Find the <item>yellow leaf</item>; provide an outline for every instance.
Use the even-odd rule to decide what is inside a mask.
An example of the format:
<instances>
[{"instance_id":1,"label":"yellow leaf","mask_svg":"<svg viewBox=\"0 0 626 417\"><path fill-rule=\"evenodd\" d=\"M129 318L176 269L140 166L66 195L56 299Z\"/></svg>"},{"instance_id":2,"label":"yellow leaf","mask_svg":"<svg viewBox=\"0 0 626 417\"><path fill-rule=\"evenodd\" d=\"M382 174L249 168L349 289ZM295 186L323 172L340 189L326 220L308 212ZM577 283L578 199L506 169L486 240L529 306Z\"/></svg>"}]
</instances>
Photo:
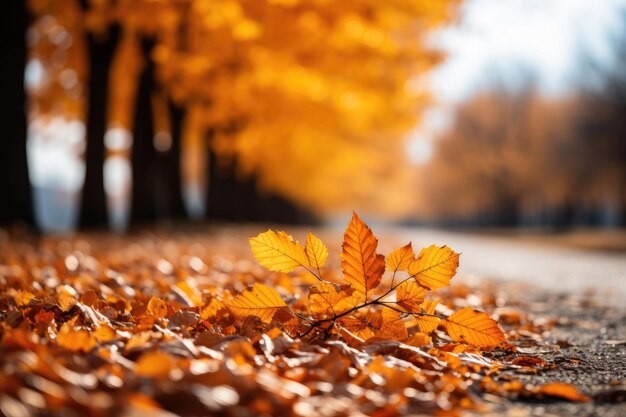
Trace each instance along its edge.
<instances>
[{"instance_id":1,"label":"yellow leaf","mask_svg":"<svg viewBox=\"0 0 626 417\"><path fill-rule=\"evenodd\" d=\"M164 318L167 314L167 305L165 301L160 299L156 297L152 297L149 301L147 308L148 312L154 316L158 318Z\"/></svg>"},{"instance_id":2,"label":"yellow leaf","mask_svg":"<svg viewBox=\"0 0 626 417\"><path fill-rule=\"evenodd\" d=\"M364 295L367 300L368 291L376 288L379 284L385 269L384 256L376 254L378 242L370 228L354 213L351 222L348 226L344 235L344 241L342 247L341 260L342 268L346 281L358 292Z\"/></svg>"},{"instance_id":3,"label":"yellow leaf","mask_svg":"<svg viewBox=\"0 0 626 417\"><path fill-rule=\"evenodd\" d=\"M306 257L307 257L309 266L310 266L319 270L322 266L323 267L328 257L328 251L326 247L321 240L310 232L307 235L305 250Z\"/></svg>"},{"instance_id":4,"label":"yellow leaf","mask_svg":"<svg viewBox=\"0 0 626 417\"><path fill-rule=\"evenodd\" d=\"M456 273L459 263L459 254L446 246L439 247L435 245L431 245L430 247L422 249L418 258L409 265L409 274L416 279L417 283L426 288L433 290L450 285L450 280Z\"/></svg>"},{"instance_id":5,"label":"yellow leaf","mask_svg":"<svg viewBox=\"0 0 626 417\"><path fill-rule=\"evenodd\" d=\"M432 333L438 326L440 319L437 317L426 315L422 316L415 316L414 320L418 327L421 332L428 334ZM422 311L427 314L431 315L435 313L435 309L438 302L433 300L426 300L421 306Z\"/></svg>"},{"instance_id":6,"label":"yellow leaf","mask_svg":"<svg viewBox=\"0 0 626 417\"><path fill-rule=\"evenodd\" d=\"M276 290L260 283L255 283L251 290L246 290L227 303L227 307L237 316L244 317L251 315L258 316L264 323L270 323L275 313L280 309L287 306Z\"/></svg>"},{"instance_id":7,"label":"yellow leaf","mask_svg":"<svg viewBox=\"0 0 626 417\"><path fill-rule=\"evenodd\" d=\"M335 316L351 309L358 305L363 297L359 294L351 287L347 285L340 287L330 282L323 281L310 288L308 297L309 299L309 307L311 314L324 318L323 316Z\"/></svg>"},{"instance_id":8,"label":"yellow leaf","mask_svg":"<svg viewBox=\"0 0 626 417\"><path fill-rule=\"evenodd\" d=\"M424 301L424 297L429 290L426 288L422 287L412 280L406 280L396 288L396 303L406 311L413 312L417 312L421 310L421 305Z\"/></svg>"},{"instance_id":9,"label":"yellow leaf","mask_svg":"<svg viewBox=\"0 0 626 417\"><path fill-rule=\"evenodd\" d=\"M498 326L496 321L490 318L486 313L477 311L468 307L458 311L446 319L446 328L448 333L454 341L466 343L475 346L483 348L495 347L505 340L505 336Z\"/></svg>"},{"instance_id":10,"label":"yellow leaf","mask_svg":"<svg viewBox=\"0 0 626 417\"><path fill-rule=\"evenodd\" d=\"M255 237L249 239L252 251L255 257L261 265L272 271L281 272L290 272L300 266L309 266L309 261L305 253L304 247L283 231L277 232L269 229L267 232L261 233Z\"/></svg>"},{"instance_id":11,"label":"yellow leaf","mask_svg":"<svg viewBox=\"0 0 626 417\"><path fill-rule=\"evenodd\" d=\"M386 266L387 270L394 272L401 271L407 271L409 266L411 262L415 260L415 255L413 251L410 241L408 244L402 247L395 250L388 255L386 259Z\"/></svg>"}]
</instances>

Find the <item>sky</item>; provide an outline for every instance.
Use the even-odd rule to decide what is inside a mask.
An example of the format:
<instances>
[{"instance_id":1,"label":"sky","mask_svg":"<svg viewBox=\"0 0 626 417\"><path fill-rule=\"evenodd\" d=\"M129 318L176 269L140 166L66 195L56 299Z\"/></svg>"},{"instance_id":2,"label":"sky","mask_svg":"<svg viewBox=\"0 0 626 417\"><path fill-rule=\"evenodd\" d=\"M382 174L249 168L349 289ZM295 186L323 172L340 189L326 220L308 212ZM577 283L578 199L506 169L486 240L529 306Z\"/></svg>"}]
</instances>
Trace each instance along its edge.
<instances>
[{"instance_id":1,"label":"sky","mask_svg":"<svg viewBox=\"0 0 626 417\"><path fill-rule=\"evenodd\" d=\"M410 158L417 163L425 163L432 153L430 139L449 123L452 105L469 97L475 91L483 87L495 76L514 82L522 67L534 73L541 88L547 94L557 95L566 91L576 80L579 75L577 65L584 53L589 54L599 60L607 60L610 56L610 33L615 33L620 27L620 11L626 11L626 0L466 0L461 9L461 21L433 35L432 42L447 53L447 60L428 77L428 82L438 104L425 114L423 125L415 134L408 147Z\"/></svg>"}]
</instances>

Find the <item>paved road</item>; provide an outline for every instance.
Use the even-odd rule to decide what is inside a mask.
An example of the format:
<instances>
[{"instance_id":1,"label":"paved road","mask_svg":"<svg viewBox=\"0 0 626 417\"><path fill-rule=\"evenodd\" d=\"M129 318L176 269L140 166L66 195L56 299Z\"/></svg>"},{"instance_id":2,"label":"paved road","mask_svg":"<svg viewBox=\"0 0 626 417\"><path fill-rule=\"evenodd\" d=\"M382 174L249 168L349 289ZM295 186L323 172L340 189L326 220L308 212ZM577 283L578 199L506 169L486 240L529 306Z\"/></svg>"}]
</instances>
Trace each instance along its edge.
<instances>
[{"instance_id":1,"label":"paved road","mask_svg":"<svg viewBox=\"0 0 626 417\"><path fill-rule=\"evenodd\" d=\"M446 244L462 254L459 273L463 275L476 275L494 279L524 281L554 290L580 292L589 289L595 289L596 294L617 305L626 305L626 257L624 253L605 252L566 248L547 244L534 244L504 237L498 237L416 228L408 229L390 229L386 232L378 231L378 236L393 235L403 242L412 240L416 249L433 243Z\"/></svg>"}]
</instances>

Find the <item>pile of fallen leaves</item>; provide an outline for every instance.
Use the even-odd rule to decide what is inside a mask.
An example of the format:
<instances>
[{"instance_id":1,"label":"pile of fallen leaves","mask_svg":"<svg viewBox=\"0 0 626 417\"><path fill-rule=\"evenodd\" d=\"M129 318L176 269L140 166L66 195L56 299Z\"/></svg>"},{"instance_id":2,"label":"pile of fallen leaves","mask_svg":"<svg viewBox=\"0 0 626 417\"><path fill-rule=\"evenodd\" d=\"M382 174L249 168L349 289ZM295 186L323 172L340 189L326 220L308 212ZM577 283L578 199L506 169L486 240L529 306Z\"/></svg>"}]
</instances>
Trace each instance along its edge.
<instances>
[{"instance_id":1,"label":"pile of fallen leaves","mask_svg":"<svg viewBox=\"0 0 626 417\"><path fill-rule=\"evenodd\" d=\"M447 247L429 246L415 254L410 243L384 256L376 253L378 242L367 226L355 214L345 233L339 268L328 261L329 253L322 241L309 232L304 246L285 233L270 230L250 239L252 253L269 272L236 253L220 254L220 239L203 241L179 237L146 236L135 239L105 235L82 239L43 238L33 242L0 237L0 411L8 416L65 415L70 409L82 415L237 415L351 415L452 414L488 410L485 394L503 397L557 397L578 401L588 400L572 386L556 382L538 387L522 383L502 371L512 369L530 372L548 365L543 359L523 353L517 346L550 324L529 322L521 311L506 309L492 291L469 291L465 286L449 286L459 264L459 254ZM493 313L506 332L486 313Z\"/></svg>"}]
</instances>

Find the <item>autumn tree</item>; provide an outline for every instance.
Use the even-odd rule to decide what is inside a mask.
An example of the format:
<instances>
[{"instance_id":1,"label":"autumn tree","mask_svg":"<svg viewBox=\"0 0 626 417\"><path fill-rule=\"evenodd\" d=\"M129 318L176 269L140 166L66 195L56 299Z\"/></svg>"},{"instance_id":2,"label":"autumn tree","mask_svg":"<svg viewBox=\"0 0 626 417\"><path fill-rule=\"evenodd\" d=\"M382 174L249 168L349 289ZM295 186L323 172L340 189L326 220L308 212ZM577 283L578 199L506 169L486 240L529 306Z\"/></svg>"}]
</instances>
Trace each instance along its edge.
<instances>
[{"instance_id":1,"label":"autumn tree","mask_svg":"<svg viewBox=\"0 0 626 417\"><path fill-rule=\"evenodd\" d=\"M582 162L573 150L573 132L571 125L574 103L573 98L545 99L535 89L528 87L517 90L498 88L480 93L458 107L451 126L436 142L436 152L432 162L425 166L423 186L429 198L431 214L441 219L454 219L488 225L514 226L528 224L543 225L568 224L572 222L574 207L579 198L574 185L578 179L577 168Z\"/></svg>"},{"instance_id":2,"label":"autumn tree","mask_svg":"<svg viewBox=\"0 0 626 417\"><path fill-rule=\"evenodd\" d=\"M580 180L590 191L586 204L600 206L613 213L607 221L614 223L626 224L626 75L623 70L626 63L626 12L622 11L622 29L612 37L612 59L608 62L599 62L594 58L586 56L581 66L583 70L579 79L579 101L573 119L576 129L576 148L583 163L580 167Z\"/></svg>"}]
</instances>

